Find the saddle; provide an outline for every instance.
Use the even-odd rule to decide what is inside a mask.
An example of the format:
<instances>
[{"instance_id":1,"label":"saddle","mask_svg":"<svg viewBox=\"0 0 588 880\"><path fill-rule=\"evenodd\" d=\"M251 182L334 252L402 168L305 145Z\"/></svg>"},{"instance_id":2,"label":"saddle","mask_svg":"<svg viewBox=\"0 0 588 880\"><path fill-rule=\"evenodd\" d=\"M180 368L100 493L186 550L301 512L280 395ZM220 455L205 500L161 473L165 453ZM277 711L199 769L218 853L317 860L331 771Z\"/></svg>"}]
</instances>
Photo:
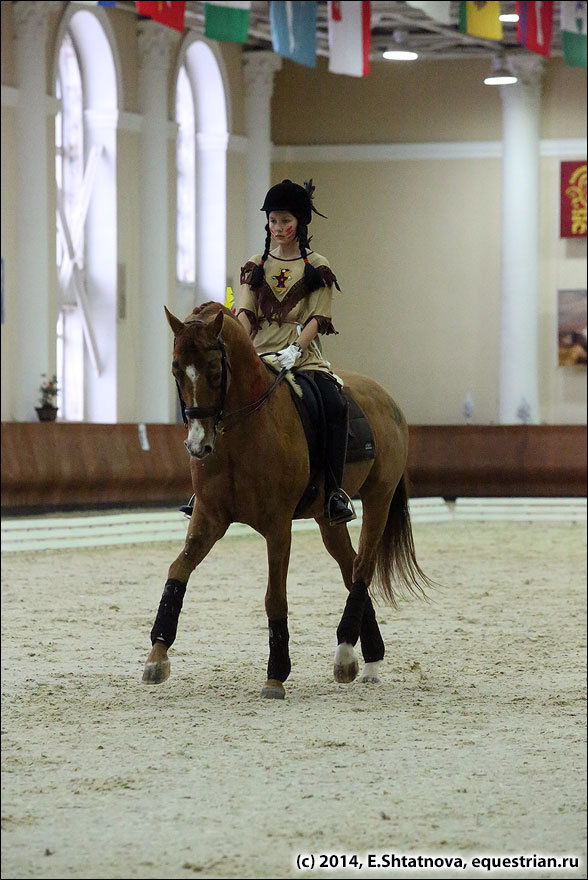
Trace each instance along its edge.
<instances>
[{"instance_id":1,"label":"saddle","mask_svg":"<svg viewBox=\"0 0 588 880\"><path fill-rule=\"evenodd\" d=\"M309 373L303 371L295 372L294 383L287 383L305 433L308 449L310 469L310 477L306 488L296 507L293 519L300 518L306 510L316 499L319 493L324 466L325 450L325 433L326 425L322 399L318 388ZM342 391L348 402L348 424L346 464L375 459L375 444L372 430L365 414L347 388L343 387ZM271 371L277 373L278 369L264 357L264 362Z\"/></svg>"}]
</instances>

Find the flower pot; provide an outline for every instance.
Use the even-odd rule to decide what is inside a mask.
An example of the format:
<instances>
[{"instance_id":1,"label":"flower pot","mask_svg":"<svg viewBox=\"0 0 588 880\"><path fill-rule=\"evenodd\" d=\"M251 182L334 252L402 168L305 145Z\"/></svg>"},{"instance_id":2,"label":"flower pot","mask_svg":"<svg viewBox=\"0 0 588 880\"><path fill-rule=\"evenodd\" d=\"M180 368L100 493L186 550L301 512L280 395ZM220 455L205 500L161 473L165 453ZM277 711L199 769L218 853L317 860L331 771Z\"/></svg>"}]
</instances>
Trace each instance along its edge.
<instances>
[{"instance_id":1,"label":"flower pot","mask_svg":"<svg viewBox=\"0 0 588 880\"><path fill-rule=\"evenodd\" d=\"M55 421L57 416L58 408L50 404L44 404L39 407L35 407L38 417L40 421Z\"/></svg>"}]
</instances>

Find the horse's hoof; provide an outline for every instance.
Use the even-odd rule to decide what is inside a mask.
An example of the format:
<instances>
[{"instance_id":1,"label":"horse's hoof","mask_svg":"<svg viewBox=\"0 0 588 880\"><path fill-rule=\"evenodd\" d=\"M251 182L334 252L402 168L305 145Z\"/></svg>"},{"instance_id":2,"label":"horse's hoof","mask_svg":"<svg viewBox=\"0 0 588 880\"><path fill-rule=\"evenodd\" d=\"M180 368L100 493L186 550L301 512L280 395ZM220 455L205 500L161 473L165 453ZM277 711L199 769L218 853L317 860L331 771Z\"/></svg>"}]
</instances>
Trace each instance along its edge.
<instances>
[{"instance_id":1,"label":"horse's hoof","mask_svg":"<svg viewBox=\"0 0 588 880\"><path fill-rule=\"evenodd\" d=\"M277 680L269 679L263 687L261 691L261 697L268 699L278 699L283 700L285 697L285 689L282 683Z\"/></svg>"},{"instance_id":2,"label":"horse's hoof","mask_svg":"<svg viewBox=\"0 0 588 880\"><path fill-rule=\"evenodd\" d=\"M381 661L377 661L373 662L366 662L363 669L361 680L364 683L377 683L380 681L379 672L381 664Z\"/></svg>"},{"instance_id":3,"label":"horse's hoof","mask_svg":"<svg viewBox=\"0 0 588 880\"><path fill-rule=\"evenodd\" d=\"M169 678L171 665L169 660L162 660L164 661L146 662L145 664L142 681L147 684L158 684L164 682Z\"/></svg>"},{"instance_id":4,"label":"horse's hoof","mask_svg":"<svg viewBox=\"0 0 588 880\"><path fill-rule=\"evenodd\" d=\"M339 683L349 683L355 680L359 671L359 663L356 655L353 646L347 643L342 643L338 645L335 655L334 666L334 679Z\"/></svg>"}]
</instances>

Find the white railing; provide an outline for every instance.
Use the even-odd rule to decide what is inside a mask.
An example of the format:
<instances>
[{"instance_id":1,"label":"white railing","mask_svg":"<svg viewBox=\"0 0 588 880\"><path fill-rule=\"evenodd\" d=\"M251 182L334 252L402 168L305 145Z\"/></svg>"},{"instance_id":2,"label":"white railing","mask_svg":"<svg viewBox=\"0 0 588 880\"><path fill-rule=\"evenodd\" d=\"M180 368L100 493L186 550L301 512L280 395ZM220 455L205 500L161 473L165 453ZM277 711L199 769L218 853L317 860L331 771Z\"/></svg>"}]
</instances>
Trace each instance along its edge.
<instances>
[{"instance_id":1,"label":"white railing","mask_svg":"<svg viewBox=\"0 0 588 880\"><path fill-rule=\"evenodd\" d=\"M126 511L84 515L80 513L38 517L25 516L3 520L1 527L2 553L104 546L165 541L183 542L186 537L188 522L175 508L158 511ZM412 523L438 523L472 521L541 521L586 522L587 503L585 498L460 498L452 504L439 498L414 498L409 502ZM242 536L255 534L249 526L234 522L227 531L228 536ZM313 519L293 521L294 532L318 528ZM362 511L361 502L355 502L358 519L349 524L352 529L361 525Z\"/></svg>"}]
</instances>

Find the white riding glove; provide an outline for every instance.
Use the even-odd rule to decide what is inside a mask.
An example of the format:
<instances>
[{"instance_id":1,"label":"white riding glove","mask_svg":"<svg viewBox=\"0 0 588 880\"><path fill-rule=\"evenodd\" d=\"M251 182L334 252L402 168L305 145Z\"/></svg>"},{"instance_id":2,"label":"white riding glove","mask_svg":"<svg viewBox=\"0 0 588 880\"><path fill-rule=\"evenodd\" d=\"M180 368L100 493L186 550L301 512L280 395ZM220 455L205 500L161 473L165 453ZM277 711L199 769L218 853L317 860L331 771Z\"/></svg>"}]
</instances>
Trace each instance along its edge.
<instances>
[{"instance_id":1,"label":"white riding glove","mask_svg":"<svg viewBox=\"0 0 588 880\"><path fill-rule=\"evenodd\" d=\"M283 368L291 369L294 365L302 356L302 348L298 342L291 343L291 345L277 353L277 357L280 364Z\"/></svg>"}]
</instances>

